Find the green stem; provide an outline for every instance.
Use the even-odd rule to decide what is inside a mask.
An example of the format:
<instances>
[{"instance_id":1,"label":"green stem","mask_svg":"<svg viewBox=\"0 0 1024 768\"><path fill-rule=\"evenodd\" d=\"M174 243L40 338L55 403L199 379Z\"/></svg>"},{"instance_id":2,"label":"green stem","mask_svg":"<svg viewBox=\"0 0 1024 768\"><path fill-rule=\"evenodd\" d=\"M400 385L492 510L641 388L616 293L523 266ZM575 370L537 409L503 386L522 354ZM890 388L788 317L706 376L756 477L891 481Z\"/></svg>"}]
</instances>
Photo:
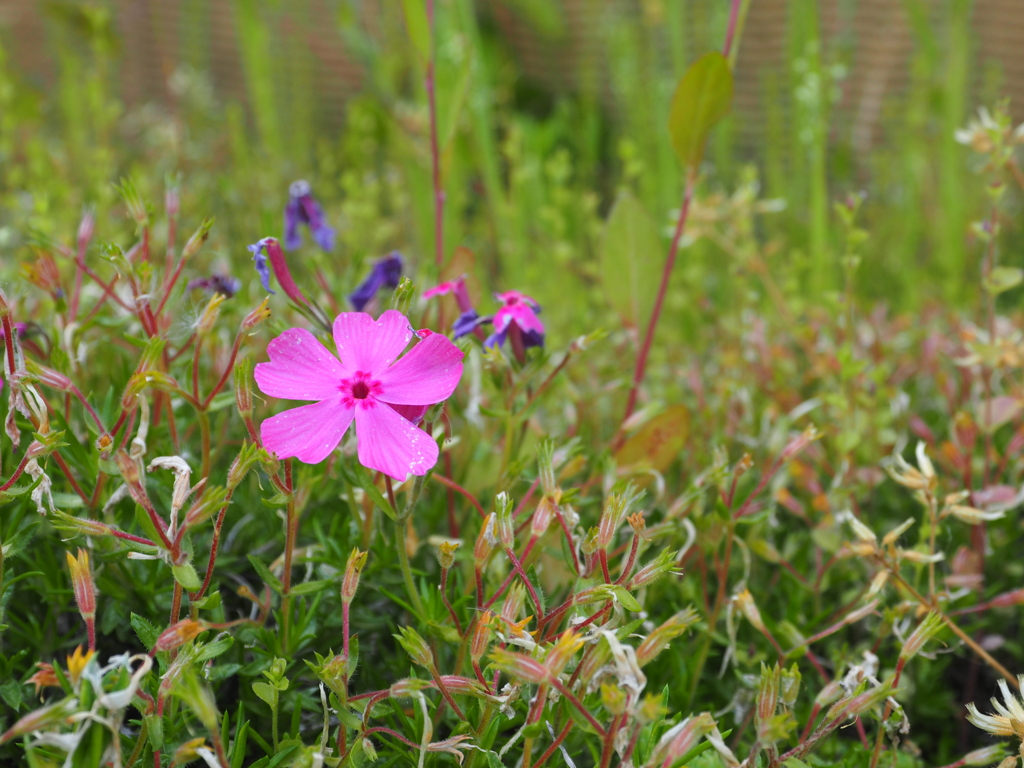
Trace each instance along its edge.
<instances>
[{"instance_id":1,"label":"green stem","mask_svg":"<svg viewBox=\"0 0 1024 768\"><path fill-rule=\"evenodd\" d=\"M385 474L385 481L389 502L396 511L397 515L395 522L396 528L396 541L400 567L407 592L418 618L422 618L425 614L425 609L416 589L407 550L407 523L418 495L417 490L422 488L422 478L418 476L413 492L413 497L402 512L398 512L391 478Z\"/></svg>"}]
</instances>

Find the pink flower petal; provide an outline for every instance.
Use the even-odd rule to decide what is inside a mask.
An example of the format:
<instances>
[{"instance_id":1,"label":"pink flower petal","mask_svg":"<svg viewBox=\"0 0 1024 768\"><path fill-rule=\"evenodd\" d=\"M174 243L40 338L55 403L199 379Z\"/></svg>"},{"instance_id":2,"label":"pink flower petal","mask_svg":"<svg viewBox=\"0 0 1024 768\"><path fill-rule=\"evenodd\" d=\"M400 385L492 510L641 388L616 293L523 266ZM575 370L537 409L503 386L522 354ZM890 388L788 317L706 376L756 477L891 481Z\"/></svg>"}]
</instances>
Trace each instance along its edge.
<instances>
[{"instance_id":1,"label":"pink flower petal","mask_svg":"<svg viewBox=\"0 0 1024 768\"><path fill-rule=\"evenodd\" d=\"M335 356L308 331L300 328L290 328L268 344L267 350L271 361L256 365L254 375L258 386L264 394L274 397L296 400L321 400L332 397L338 393L338 383L349 374Z\"/></svg>"},{"instance_id":2,"label":"pink flower petal","mask_svg":"<svg viewBox=\"0 0 1024 768\"><path fill-rule=\"evenodd\" d=\"M423 476L436 464L439 452L437 445L431 437L404 418L384 402L367 401L365 405L357 406L356 412L358 459L365 467L380 471L397 480L404 480L408 474Z\"/></svg>"},{"instance_id":3,"label":"pink flower petal","mask_svg":"<svg viewBox=\"0 0 1024 768\"><path fill-rule=\"evenodd\" d=\"M348 370L379 374L396 359L412 338L412 332L408 319L401 313L395 310L387 310L375 321L370 314L355 312L339 314L334 322L333 330L335 340L342 363Z\"/></svg>"},{"instance_id":4,"label":"pink flower petal","mask_svg":"<svg viewBox=\"0 0 1024 768\"><path fill-rule=\"evenodd\" d=\"M497 312L495 316L495 327L499 328L499 316L500 318L502 327L508 326L508 321L504 318L509 317L516 322L520 329L526 332L533 331L543 334L545 330L543 324L534 312L529 306L522 304L512 304L504 307Z\"/></svg>"},{"instance_id":5,"label":"pink flower petal","mask_svg":"<svg viewBox=\"0 0 1024 768\"><path fill-rule=\"evenodd\" d=\"M387 404L404 418L414 424L419 424L429 407L429 405L416 405L394 404ZM0 381L0 386L2 386L2 381Z\"/></svg>"},{"instance_id":6,"label":"pink flower petal","mask_svg":"<svg viewBox=\"0 0 1024 768\"><path fill-rule=\"evenodd\" d=\"M462 375L463 352L444 335L434 333L423 339L395 364L376 376L383 387L377 398L385 402L412 405L430 405L447 399L455 389Z\"/></svg>"},{"instance_id":7,"label":"pink flower petal","mask_svg":"<svg viewBox=\"0 0 1024 768\"><path fill-rule=\"evenodd\" d=\"M305 463L314 464L323 460L337 447L353 418L353 408L346 408L342 403L342 399L339 395L321 402L287 410L261 423L261 437L265 447L281 458L294 457Z\"/></svg>"},{"instance_id":8,"label":"pink flower petal","mask_svg":"<svg viewBox=\"0 0 1024 768\"><path fill-rule=\"evenodd\" d=\"M426 290L422 293L422 297L425 301L435 297L449 294L455 291L455 281L450 281L448 282L443 282L431 288Z\"/></svg>"}]
</instances>

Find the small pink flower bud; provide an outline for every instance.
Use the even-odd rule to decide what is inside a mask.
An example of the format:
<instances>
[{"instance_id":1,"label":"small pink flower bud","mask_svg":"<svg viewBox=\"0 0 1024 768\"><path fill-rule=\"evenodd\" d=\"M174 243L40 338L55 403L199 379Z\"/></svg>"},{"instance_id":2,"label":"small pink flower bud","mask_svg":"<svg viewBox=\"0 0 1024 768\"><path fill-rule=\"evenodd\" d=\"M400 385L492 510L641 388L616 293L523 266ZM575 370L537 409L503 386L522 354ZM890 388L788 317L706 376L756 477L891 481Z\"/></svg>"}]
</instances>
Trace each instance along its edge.
<instances>
[{"instance_id":1,"label":"small pink flower bud","mask_svg":"<svg viewBox=\"0 0 1024 768\"><path fill-rule=\"evenodd\" d=\"M66 553L68 564L70 569L75 599L80 613L87 622L95 617L96 607L95 590L92 575L90 569L88 551L79 548L77 559L70 552Z\"/></svg>"},{"instance_id":2,"label":"small pink flower bud","mask_svg":"<svg viewBox=\"0 0 1024 768\"><path fill-rule=\"evenodd\" d=\"M77 233L77 246L80 251L84 250L93 237L95 224L95 217L91 210L86 209L83 213Z\"/></svg>"},{"instance_id":3,"label":"small pink flower bud","mask_svg":"<svg viewBox=\"0 0 1024 768\"><path fill-rule=\"evenodd\" d=\"M494 615L489 611L484 611L479 617L476 623L470 644L470 654L473 661L479 662L487 650L491 638Z\"/></svg>"},{"instance_id":4,"label":"small pink flower bud","mask_svg":"<svg viewBox=\"0 0 1024 768\"><path fill-rule=\"evenodd\" d=\"M191 619L184 619L172 625L158 637L149 655L153 655L159 652L165 652L179 647L190 641L206 630L204 623Z\"/></svg>"},{"instance_id":5,"label":"small pink flower bud","mask_svg":"<svg viewBox=\"0 0 1024 768\"><path fill-rule=\"evenodd\" d=\"M620 494L613 494L607 500L599 522L597 538L597 548L604 549L610 545L625 515L627 504L627 498Z\"/></svg>"},{"instance_id":6,"label":"small pink flower bud","mask_svg":"<svg viewBox=\"0 0 1024 768\"><path fill-rule=\"evenodd\" d=\"M549 527L555 511L555 505L549 496L543 496L531 519L531 535L538 537L543 535Z\"/></svg>"},{"instance_id":7,"label":"small pink flower bud","mask_svg":"<svg viewBox=\"0 0 1024 768\"><path fill-rule=\"evenodd\" d=\"M476 567L480 568L485 564L493 549L493 546L497 543L497 539L495 535L496 515L492 512L484 521L474 547L474 560Z\"/></svg>"},{"instance_id":8,"label":"small pink flower bud","mask_svg":"<svg viewBox=\"0 0 1024 768\"><path fill-rule=\"evenodd\" d=\"M390 686L389 691L389 697L397 699L410 698L416 693L433 687L433 683L429 681L415 678L406 678L397 681Z\"/></svg>"},{"instance_id":9,"label":"small pink flower bud","mask_svg":"<svg viewBox=\"0 0 1024 768\"><path fill-rule=\"evenodd\" d=\"M540 684L549 681L549 671L544 665L532 658L523 654L497 649L491 652L491 658L497 668L513 677L526 682Z\"/></svg>"},{"instance_id":10,"label":"small pink flower bud","mask_svg":"<svg viewBox=\"0 0 1024 768\"><path fill-rule=\"evenodd\" d=\"M358 587L361 573L367 561L368 553L354 548L351 553L347 561L341 588L341 598L344 603L350 604L354 598Z\"/></svg>"}]
</instances>

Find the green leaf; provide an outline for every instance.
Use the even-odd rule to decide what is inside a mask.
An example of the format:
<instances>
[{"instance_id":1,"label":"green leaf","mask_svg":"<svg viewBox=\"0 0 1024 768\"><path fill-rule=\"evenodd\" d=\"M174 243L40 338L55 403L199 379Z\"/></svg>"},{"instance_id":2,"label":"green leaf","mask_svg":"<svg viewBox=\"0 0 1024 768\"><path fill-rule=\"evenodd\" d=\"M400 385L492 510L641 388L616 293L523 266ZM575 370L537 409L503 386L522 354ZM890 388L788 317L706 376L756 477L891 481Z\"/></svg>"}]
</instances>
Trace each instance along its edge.
<instances>
[{"instance_id":1,"label":"green leaf","mask_svg":"<svg viewBox=\"0 0 1024 768\"><path fill-rule=\"evenodd\" d=\"M306 582L298 584L292 587L291 594L296 595L307 595L319 592L331 586L334 580L319 580Z\"/></svg>"},{"instance_id":2,"label":"green leaf","mask_svg":"<svg viewBox=\"0 0 1024 768\"><path fill-rule=\"evenodd\" d=\"M203 662L217 657L226 652L234 644L234 639L229 636L224 636L204 646L198 654L196 658L196 662Z\"/></svg>"},{"instance_id":3,"label":"green leaf","mask_svg":"<svg viewBox=\"0 0 1024 768\"><path fill-rule=\"evenodd\" d=\"M280 595L283 591L283 586L279 579L272 574L265 564L254 555L249 554L248 558L253 567L262 580L274 591Z\"/></svg>"},{"instance_id":4,"label":"green leaf","mask_svg":"<svg viewBox=\"0 0 1024 768\"><path fill-rule=\"evenodd\" d=\"M627 591L623 586L613 586L612 590L620 604L627 610L633 612L639 612L643 610L641 605L632 594Z\"/></svg>"},{"instance_id":5,"label":"green leaf","mask_svg":"<svg viewBox=\"0 0 1024 768\"><path fill-rule=\"evenodd\" d=\"M720 52L709 52L692 63L680 80L671 103L668 127L673 147L683 164L692 171L700 165L709 132L730 110L733 93L733 76L727 60Z\"/></svg>"},{"instance_id":6,"label":"green leaf","mask_svg":"<svg viewBox=\"0 0 1024 768\"><path fill-rule=\"evenodd\" d=\"M422 65L426 65L431 57L431 32L424 0L402 0L403 11L409 36Z\"/></svg>"},{"instance_id":7,"label":"green leaf","mask_svg":"<svg viewBox=\"0 0 1024 768\"><path fill-rule=\"evenodd\" d=\"M600 273L608 299L625 324L631 326L641 326L648 316L656 294L659 278L658 262L663 249L656 223L641 202L631 192L623 191L617 198L605 226L601 250Z\"/></svg>"},{"instance_id":8,"label":"green leaf","mask_svg":"<svg viewBox=\"0 0 1024 768\"><path fill-rule=\"evenodd\" d=\"M984 279L984 286L987 291L993 295L997 295L1013 288L1020 284L1024 279L1024 270L1016 267L1001 266L993 269Z\"/></svg>"},{"instance_id":9,"label":"green leaf","mask_svg":"<svg viewBox=\"0 0 1024 768\"><path fill-rule=\"evenodd\" d=\"M272 685L262 682L252 683L252 687L255 694L272 708L276 707L278 692Z\"/></svg>"},{"instance_id":10,"label":"green leaf","mask_svg":"<svg viewBox=\"0 0 1024 768\"><path fill-rule=\"evenodd\" d=\"M397 520L396 514L390 504L383 496L380 491L370 479L362 465L357 462L353 462L352 466L354 474L360 486L371 499L391 520Z\"/></svg>"},{"instance_id":11,"label":"green leaf","mask_svg":"<svg viewBox=\"0 0 1024 768\"><path fill-rule=\"evenodd\" d=\"M156 627L145 618L135 613L131 613L130 618L130 622L137 635L147 649L152 649L160 633Z\"/></svg>"},{"instance_id":12,"label":"green leaf","mask_svg":"<svg viewBox=\"0 0 1024 768\"><path fill-rule=\"evenodd\" d=\"M172 572L175 580L188 592L196 592L201 588L202 584L194 567L189 562L182 565L172 566Z\"/></svg>"}]
</instances>

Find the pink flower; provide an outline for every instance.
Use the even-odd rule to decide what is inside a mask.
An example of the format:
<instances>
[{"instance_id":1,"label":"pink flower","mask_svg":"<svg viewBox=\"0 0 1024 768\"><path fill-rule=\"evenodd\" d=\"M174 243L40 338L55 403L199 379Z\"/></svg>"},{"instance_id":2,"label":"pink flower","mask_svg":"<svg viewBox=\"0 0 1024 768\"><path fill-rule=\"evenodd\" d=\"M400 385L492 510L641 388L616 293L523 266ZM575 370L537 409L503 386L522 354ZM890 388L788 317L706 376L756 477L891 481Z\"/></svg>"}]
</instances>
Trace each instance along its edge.
<instances>
[{"instance_id":1,"label":"pink flower","mask_svg":"<svg viewBox=\"0 0 1024 768\"><path fill-rule=\"evenodd\" d=\"M271 397L319 401L280 413L261 424L263 445L281 458L294 457L306 463L319 463L336 448L354 418L356 423L358 459L365 466L403 481L408 474L424 475L436 464L439 449L433 439L409 420L421 417L425 407L449 398L461 378L463 354L444 334L427 333L406 355L399 357L414 335L407 318L396 310L387 310L376 320L364 312L341 313L334 321L333 332L340 362L308 331L293 327L268 344L269 362L256 365L255 378L260 390Z\"/></svg>"},{"instance_id":2,"label":"pink flower","mask_svg":"<svg viewBox=\"0 0 1024 768\"><path fill-rule=\"evenodd\" d=\"M537 316L540 311L540 306L534 299L517 291L494 294L495 298L503 303L503 307L496 312L493 318L494 332L485 342L485 347L502 346L511 327L515 325L522 334L523 347L544 346L544 325Z\"/></svg>"}]
</instances>

